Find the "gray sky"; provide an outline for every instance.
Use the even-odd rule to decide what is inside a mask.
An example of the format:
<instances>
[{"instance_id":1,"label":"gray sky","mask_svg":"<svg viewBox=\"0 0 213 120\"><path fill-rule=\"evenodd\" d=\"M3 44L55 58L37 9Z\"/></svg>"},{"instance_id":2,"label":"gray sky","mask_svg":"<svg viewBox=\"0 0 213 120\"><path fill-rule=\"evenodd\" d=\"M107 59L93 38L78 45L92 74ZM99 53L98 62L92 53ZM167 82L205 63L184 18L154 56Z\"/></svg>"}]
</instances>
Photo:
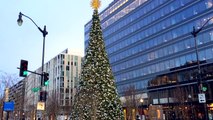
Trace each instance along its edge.
<instances>
[{"instance_id":1,"label":"gray sky","mask_svg":"<svg viewBox=\"0 0 213 120\"><path fill-rule=\"evenodd\" d=\"M46 37L45 62L49 61L51 59L66 48L70 48L79 51L83 54L84 48L84 25L91 19L93 11L90 5L90 0L1 0L0 3L0 56L0 70L10 74L19 74L19 70L17 68L20 64L20 60L23 59L28 60L28 69L33 71L40 67L41 65L43 38L42 34L30 20L24 17L22 26L17 26L17 22L19 11L26 15L32 18L42 30L45 24L46 25L48 33ZM110 4L114 0L101 0L102 3L99 12L100 12Z\"/></svg>"}]
</instances>

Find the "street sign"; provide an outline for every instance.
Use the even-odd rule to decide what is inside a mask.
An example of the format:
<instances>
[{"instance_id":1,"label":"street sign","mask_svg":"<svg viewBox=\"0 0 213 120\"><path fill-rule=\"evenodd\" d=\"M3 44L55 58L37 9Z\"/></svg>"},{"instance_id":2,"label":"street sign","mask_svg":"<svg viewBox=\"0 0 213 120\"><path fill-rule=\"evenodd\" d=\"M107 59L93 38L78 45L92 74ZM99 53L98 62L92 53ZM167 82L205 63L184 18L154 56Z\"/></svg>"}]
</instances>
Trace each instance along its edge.
<instances>
[{"instance_id":1,"label":"street sign","mask_svg":"<svg viewBox=\"0 0 213 120\"><path fill-rule=\"evenodd\" d=\"M4 102L3 105L3 111L14 111L14 102Z\"/></svg>"},{"instance_id":2,"label":"street sign","mask_svg":"<svg viewBox=\"0 0 213 120\"><path fill-rule=\"evenodd\" d=\"M42 111L38 110L36 111L36 115L38 119L41 118L42 118Z\"/></svg>"},{"instance_id":3,"label":"street sign","mask_svg":"<svg viewBox=\"0 0 213 120\"><path fill-rule=\"evenodd\" d=\"M206 103L206 98L204 93L199 93L201 94L198 94L199 103Z\"/></svg>"},{"instance_id":4,"label":"street sign","mask_svg":"<svg viewBox=\"0 0 213 120\"><path fill-rule=\"evenodd\" d=\"M45 110L45 102L38 102L37 105L37 110Z\"/></svg>"},{"instance_id":5,"label":"street sign","mask_svg":"<svg viewBox=\"0 0 213 120\"><path fill-rule=\"evenodd\" d=\"M41 89L38 87L30 89L34 92L37 92Z\"/></svg>"}]
</instances>

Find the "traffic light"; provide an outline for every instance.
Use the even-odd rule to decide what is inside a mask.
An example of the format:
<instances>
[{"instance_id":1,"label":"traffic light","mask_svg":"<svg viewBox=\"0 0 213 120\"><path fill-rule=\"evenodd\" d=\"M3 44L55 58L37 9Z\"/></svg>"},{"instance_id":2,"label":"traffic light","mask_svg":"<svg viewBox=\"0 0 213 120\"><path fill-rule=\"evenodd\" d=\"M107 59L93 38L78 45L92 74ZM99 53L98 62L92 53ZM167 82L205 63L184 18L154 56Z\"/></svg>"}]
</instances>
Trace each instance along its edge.
<instances>
[{"instance_id":1,"label":"traffic light","mask_svg":"<svg viewBox=\"0 0 213 120\"><path fill-rule=\"evenodd\" d=\"M205 92L207 91L208 87L207 83L204 82L202 85L202 91Z\"/></svg>"},{"instance_id":2,"label":"traffic light","mask_svg":"<svg viewBox=\"0 0 213 120\"><path fill-rule=\"evenodd\" d=\"M20 65L20 67L19 76L24 77L26 77L28 73L27 69L28 71L28 61L24 60L21 60Z\"/></svg>"},{"instance_id":3,"label":"traffic light","mask_svg":"<svg viewBox=\"0 0 213 120\"><path fill-rule=\"evenodd\" d=\"M48 73L44 73L44 86L48 86L49 84L49 74Z\"/></svg>"},{"instance_id":4,"label":"traffic light","mask_svg":"<svg viewBox=\"0 0 213 120\"><path fill-rule=\"evenodd\" d=\"M45 102L47 97L47 92L45 91L40 91L40 98L39 96L40 99L38 100L43 101Z\"/></svg>"}]
</instances>

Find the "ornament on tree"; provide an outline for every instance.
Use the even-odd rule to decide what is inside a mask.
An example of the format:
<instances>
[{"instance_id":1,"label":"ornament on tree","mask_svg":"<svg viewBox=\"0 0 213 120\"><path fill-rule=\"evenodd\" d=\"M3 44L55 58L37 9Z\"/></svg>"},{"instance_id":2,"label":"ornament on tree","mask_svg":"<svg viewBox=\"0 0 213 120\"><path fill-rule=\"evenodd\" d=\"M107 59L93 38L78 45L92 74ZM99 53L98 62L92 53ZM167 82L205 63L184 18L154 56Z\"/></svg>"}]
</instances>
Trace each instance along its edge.
<instances>
[{"instance_id":1,"label":"ornament on tree","mask_svg":"<svg viewBox=\"0 0 213 120\"><path fill-rule=\"evenodd\" d=\"M99 0L92 0L91 3L91 7L96 10L100 7L101 3Z\"/></svg>"}]
</instances>

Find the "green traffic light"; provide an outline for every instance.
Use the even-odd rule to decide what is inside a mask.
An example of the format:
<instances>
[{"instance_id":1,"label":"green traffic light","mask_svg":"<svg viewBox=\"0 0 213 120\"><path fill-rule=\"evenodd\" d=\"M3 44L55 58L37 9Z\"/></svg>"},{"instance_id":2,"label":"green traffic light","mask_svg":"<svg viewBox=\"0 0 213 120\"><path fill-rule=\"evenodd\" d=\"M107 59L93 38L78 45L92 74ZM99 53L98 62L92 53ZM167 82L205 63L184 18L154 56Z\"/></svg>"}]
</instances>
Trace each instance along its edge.
<instances>
[{"instance_id":1,"label":"green traffic light","mask_svg":"<svg viewBox=\"0 0 213 120\"><path fill-rule=\"evenodd\" d=\"M205 86L203 86L202 89L202 91L205 91L203 92L207 91L207 87Z\"/></svg>"},{"instance_id":2,"label":"green traffic light","mask_svg":"<svg viewBox=\"0 0 213 120\"><path fill-rule=\"evenodd\" d=\"M45 82L44 85L47 86L49 85L49 80Z\"/></svg>"},{"instance_id":3,"label":"green traffic light","mask_svg":"<svg viewBox=\"0 0 213 120\"><path fill-rule=\"evenodd\" d=\"M24 71L23 74L25 76L27 76L28 72L29 71Z\"/></svg>"}]
</instances>

